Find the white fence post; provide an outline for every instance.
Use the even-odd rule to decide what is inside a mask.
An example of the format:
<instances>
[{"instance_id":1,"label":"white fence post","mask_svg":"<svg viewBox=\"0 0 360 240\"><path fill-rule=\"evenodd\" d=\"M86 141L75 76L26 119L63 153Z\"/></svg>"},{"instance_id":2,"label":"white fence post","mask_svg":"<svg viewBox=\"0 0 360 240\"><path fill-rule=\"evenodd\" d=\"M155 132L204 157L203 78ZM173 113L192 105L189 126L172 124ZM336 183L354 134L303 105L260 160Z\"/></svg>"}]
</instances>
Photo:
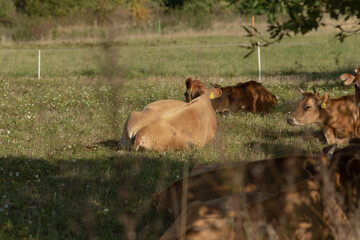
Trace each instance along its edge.
<instances>
[{"instance_id":1,"label":"white fence post","mask_svg":"<svg viewBox=\"0 0 360 240\"><path fill-rule=\"evenodd\" d=\"M40 72L41 58L41 51L39 48L38 55L38 78L40 81Z\"/></svg>"},{"instance_id":2,"label":"white fence post","mask_svg":"<svg viewBox=\"0 0 360 240\"><path fill-rule=\"evenodd\" d=\"M257 45L258 45L258 61L259 75L259 81L261 84L261 65L260 50L260 45L261 45L259 41Z\"/></svg>"}]
</instances>

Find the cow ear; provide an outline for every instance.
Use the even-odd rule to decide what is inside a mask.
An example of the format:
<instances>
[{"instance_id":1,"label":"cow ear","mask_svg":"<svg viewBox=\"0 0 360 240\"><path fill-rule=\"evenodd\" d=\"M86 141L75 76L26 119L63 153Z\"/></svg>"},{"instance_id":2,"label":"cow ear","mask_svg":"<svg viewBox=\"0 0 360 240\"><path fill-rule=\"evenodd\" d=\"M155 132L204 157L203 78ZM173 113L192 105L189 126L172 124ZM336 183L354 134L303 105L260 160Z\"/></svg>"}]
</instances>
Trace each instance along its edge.
<instances>
[{"instance_id":1,"label":"cow ear","mask_svg":"<svg viewBox=\"0 0 360 240\"><path fill-rule=\"evenodd\" d=\"M187 89L191 88L192 82L193 82L192 78L187 78L185 82L186 86Z\"/></svg>"},{"instance_id":2,"label":"cow ear","mask_svg":"<svg viewBox=\"0 0 360 240\"><path fill-rule=\"evenodd\" d=\"M322 96L322 101L325 102L327 102L328 101L330 97L328 93L325 93L323 97Z\"/></svg>"},{"instance_id":3,"label":"cow ear","mask_svg":"<svg viewBox=\"0 0 360 240\"><path fill-rule=\"evenodd\" d=\"M352 158L354 159L349 160L346 165L346 173L347 173L349 177L360 177L360 159L356 158Z\"/></svg>"},{"instance_id":4,"label":"cow ear","mask_svg":"<svg viewBox=\"0 0 360 240\"><path fill-rule=\"evenodd\" d=\"M308 172L310 176L312 176L316 175L319 171L320 170L318 165L317 165L315 160L313 159L306 159L303 164L303 169Z\"/></svg>"},{"instance_id":5,"label":"cow ear","mask_svg":"<svg viewBox=\"0 0 360 240\"><path fill-rule=\"evenodd\" d=\"M320 106L323 110L324 109L326 108L326 104L329 99L330 98L328 93L327 93L320 99L319 99L317 103L319 107Z\"/></svg>"},{"instance_id":6,"label":"cow ear","mask_svg":"<svg viewBox=\"0 0 360 240\"><path fill-rule=\"evenodd\" d=\"M344 84L347 85L351 85L353 82L355 78L355 76L352 76L354 75L347 73L345 73L340 76L340 80L345 81Z\"/></svg>"},{"instance_id":7,"label":"cow ear","mask_svg":"<svg viewBox=\"0 0 360 240\"><path fill-rule=\"evenodd\" d=\"M220 88L214 88L210 91L212 91L210 95L211 100L212 99L220 97L222 94L222 92Z\"/></svg>"},{"instance_id":8,"label":"cow ear","mask_svg":"<svg viewBox=\"0 0 360 240\"><path fill-rule=\"evenodd\" d=\"M318 174L324 167L329 166L329 163L325 158L321 157L319 159L315 158L309 158L305 160L303 164L303 168L310 176L314 176Z\"/></svg>"}]
</instances>

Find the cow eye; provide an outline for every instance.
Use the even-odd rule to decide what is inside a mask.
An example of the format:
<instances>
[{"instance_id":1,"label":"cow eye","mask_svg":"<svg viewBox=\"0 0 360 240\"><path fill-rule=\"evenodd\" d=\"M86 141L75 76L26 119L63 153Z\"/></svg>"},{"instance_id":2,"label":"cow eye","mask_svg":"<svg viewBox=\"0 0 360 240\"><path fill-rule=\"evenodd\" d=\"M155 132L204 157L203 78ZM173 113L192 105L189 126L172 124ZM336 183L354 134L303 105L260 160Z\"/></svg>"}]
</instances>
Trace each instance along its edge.
<instances>
[{"instance_id":1,"label":"cow eye","mask_svg":"<svg viewBox=\"0 0 360 240\"><path fill-rule=\"evenodd\" d=\"M304 108L305 111L307 111L312 107L310 105L306 105Z\"/></svg>"}]
</instances>

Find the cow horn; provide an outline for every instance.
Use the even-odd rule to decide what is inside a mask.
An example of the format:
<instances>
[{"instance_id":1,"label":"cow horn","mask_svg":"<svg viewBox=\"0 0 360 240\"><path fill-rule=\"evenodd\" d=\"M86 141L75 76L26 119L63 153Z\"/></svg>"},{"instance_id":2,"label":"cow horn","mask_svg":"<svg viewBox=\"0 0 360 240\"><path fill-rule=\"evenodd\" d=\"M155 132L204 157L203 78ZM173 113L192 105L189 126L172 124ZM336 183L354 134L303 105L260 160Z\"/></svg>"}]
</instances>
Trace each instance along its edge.
<instances>
[{"instance_id":1,"label":"cow horn","mask_svg":"<svg viewBox=\"0 0 360 240\"><path fill-rule=\"evenodd\" d=\"M314 94L315 95L316 94L316 90L315 87L312 87Z\"/></svg>"},{"instance_id":2,"label":"cow horn","mask_svg":"<svg viewBox=\"0 0 360 240\"><path fill-rule=\"evenodd\" d=\"M335 150L336 150L337 144L334 144L331 149L327 152L326 157L327 155L327 160L330 161L331 161L332 158Z\"/></svg>"},{"instance_id":3,"label":"cow horn","mask_svg":"<svg viewBox=\"0 0 360 240\"><path fill-rule=\"evenodd\" d=\"M298 88L299 92L302 94L304 94L304 92L299 86Z\"/></svg>"}]
</instances>

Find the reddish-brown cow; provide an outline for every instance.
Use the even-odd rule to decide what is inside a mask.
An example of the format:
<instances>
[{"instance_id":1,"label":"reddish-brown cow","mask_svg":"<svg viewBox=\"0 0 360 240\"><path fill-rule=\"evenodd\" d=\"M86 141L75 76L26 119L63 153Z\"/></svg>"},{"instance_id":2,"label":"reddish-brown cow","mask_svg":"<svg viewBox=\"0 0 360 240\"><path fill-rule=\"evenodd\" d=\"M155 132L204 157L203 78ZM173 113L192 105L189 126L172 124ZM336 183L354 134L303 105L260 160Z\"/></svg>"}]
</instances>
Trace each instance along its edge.
<instances>
[{"instance_id":1,"label":"reddish-brown cow","mask_svg":"<svg viewBox=\"0 0 360 240\"><path fill-rule=\"evenodd\" d=\"M346 143L350 138L358 136L357 126L359 117L357 113L357 109L355 103L355 98L353 95L349 95L334 99L330 99L329 94L326 93L321 99L319 95L314 88L314 93L305 92L299 88L299 90L303 96L303 99L298 102L296 111L286 120L291 126L302 125L306 125L314 123L319 125L326 138L327 144L340 143Z\"/></svg>"},{"instance_id":2,"label":"reddish-brown cow","mask_svg":"<svg viewBox=\"0 0 360 240\"><path fill-rule=\"evenodd\" d=\"M204 202L199 201L191 203L183 213L177 218L175 222L164 234L160 239L165 240L182 238L195 240L206 239L250 239L254 238L265 239L334 239L339 232L346 227L349 218L356 208L359 200L360 187L359 183L360 169L360 145L351 145L343 149L336 150L329 160L329 166L324 164L318 175L297 183L285 191L269 197L265 196L261 193L249 196L233 195ZM273 232L269 231L271 225Z\"/></svg>"},{"instance_id":3,"label":"reddish-brown cow","mask_svg":"<svg viewBox=\"0 0 360 240\"><path fill-rule=\"evenodd\" d=\"M319 168L324 165L328 164L325 154L316 156L290 156L251 162L247 163L236 163L229 165L216 165L212 167L201 167L195 168L191 174L187 178L178 180L169 187L153 195L152 203L153 207L159 212L167 214L169 212L176 217L182 209L180 202L183 197L183 189L184 179L187 183L187 191L186 200L188 204L198 201L205 202L210 200L243 193L262 193L273 194L284 190L296 183L318 173Z\"/></svg>"},{"instance_id":4,"label":"reddish-brown cow","mask_svg":"<svg viewBox=\"0 0 360 240\"><path fill-rule=\"evenodd\" d=\"M215 111L220 113L227 112L249 111L254 113L258 112L262 112L266 113L270 111L277 103L276 97L261 84L255 81L250 81L243 83L239 83L234 86L222 87L218 85L214 86L222 89L222 96L218 98L211 101L213 107ZM193 86L192 82L188 82L190 83L186 84L187 90L185 93L186 101L188 102L197 97L198 95L199 88ZM204 87L204 86L201 82L197 80L192 80L199 86Z\"/></svg>"}]
</instances>

